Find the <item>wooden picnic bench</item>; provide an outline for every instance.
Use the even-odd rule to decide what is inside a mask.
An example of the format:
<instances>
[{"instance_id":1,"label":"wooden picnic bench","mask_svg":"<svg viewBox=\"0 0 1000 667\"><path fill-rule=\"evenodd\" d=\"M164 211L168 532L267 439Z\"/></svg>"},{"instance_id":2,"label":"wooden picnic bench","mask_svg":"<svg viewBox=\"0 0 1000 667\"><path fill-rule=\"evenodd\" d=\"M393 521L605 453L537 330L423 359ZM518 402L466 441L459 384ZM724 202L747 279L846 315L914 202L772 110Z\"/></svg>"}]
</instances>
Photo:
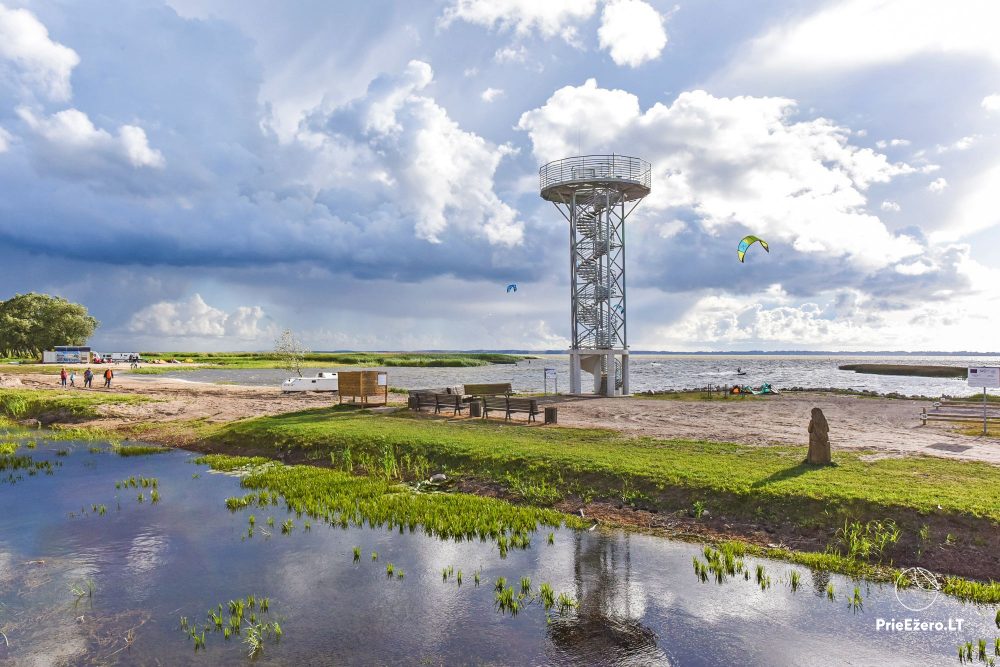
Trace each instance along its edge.
<instances>
[{"instance_id":1,"label":"wooden picnic bench","mask_svg":"<svg viewBox=\"0 0 1000 667\"><path fill-rule=\"evenodd\" d=\"M497 411L502 410L505 414L505 420L510 420L512 417L512 413L527 413L529 422L535 421L535 416L539 414L538 404L536 399L524 398L516 398L508 396L488 396L483 399L484 403L483 410L483 417L488 418L490 410Z\"/></svg>"}]
</instances>

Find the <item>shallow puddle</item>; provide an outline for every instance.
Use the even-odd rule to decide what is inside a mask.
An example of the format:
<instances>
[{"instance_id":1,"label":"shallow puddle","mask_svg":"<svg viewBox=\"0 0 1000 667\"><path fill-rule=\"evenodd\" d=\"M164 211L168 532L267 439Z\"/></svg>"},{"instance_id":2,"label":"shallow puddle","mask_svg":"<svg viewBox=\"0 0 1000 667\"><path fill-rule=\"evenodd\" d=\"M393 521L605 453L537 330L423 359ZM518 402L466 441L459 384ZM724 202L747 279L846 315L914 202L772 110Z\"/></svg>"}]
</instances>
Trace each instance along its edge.
<instances>
[{"instance_id":1,"label":"shallow puddle","mask_svg":"<svg viewBox=\"0 0 1000 667\"><path fill-rule=\"evenodd\" d=\"M512 549L502 559L494 542L442 541L419 532L333 526L288 512L283 504L227 511L225 498L244 495L237 476L214 473L183 451L121 458L104 443L48 442L39 437L36 449L21 446L13 456L32 459L0 471L0 633L0 665L66 664L211 665L247 663L246 631L225 639L208 612L230 619L229 600L242 599L258 623L278 621L282 637L265 636L258 664L417 664L828 665L832 664L931 665L957 663L957 644L986 638L992 656L996 610L911 591L902 599L911 607L931 606L920 612L907 611L890 585L869 584L765 559L745 558L747 574L704 582L696 574L691 559L705 559L700 546L622 532L556 530L549 545L546 528L533 535L529 549ZM527 576L529 592L515 617L496 609L494 582L502 576L517 594ZM893 632L877 629L878 621L909 618L945 624L942 630ZM543 582L578 602L575 609L545 611L537 590ZM860 609L848 604L856 586L864 600ZM764 589L755 578L760 564L771 583ZM205 637L205 646L196 650L190 627ZM255 515L254 535L248 538L249 515ZM121 483L134 476L137 487ZM292 519L288 534L280 526Z\"/></svg>"}]
</instances>

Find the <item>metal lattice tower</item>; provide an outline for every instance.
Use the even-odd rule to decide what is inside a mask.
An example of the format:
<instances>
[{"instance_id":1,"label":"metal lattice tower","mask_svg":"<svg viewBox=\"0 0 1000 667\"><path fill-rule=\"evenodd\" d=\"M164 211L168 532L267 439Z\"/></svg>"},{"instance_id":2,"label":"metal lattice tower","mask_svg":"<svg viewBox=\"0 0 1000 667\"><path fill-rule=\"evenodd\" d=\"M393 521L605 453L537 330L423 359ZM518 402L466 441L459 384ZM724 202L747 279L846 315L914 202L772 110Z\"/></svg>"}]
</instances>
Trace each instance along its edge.
<instances>
[{"instance_id":1,"label":"metal lattice tower","mask_svg":"<svg viewBox=\"0 0 1000 667\"><path fill-rule=\"evenodd\" d=\"M650 163L637 158L611 154L570 157L548 163L540 168L540 191L543 198L554 203L570 224L571 294L572 346L570 350L570 393L581 394L581 370L594 375L594 392L609 396L629 394L625 277L625 219L650 191Z\"/></svg>"}]
</instances>

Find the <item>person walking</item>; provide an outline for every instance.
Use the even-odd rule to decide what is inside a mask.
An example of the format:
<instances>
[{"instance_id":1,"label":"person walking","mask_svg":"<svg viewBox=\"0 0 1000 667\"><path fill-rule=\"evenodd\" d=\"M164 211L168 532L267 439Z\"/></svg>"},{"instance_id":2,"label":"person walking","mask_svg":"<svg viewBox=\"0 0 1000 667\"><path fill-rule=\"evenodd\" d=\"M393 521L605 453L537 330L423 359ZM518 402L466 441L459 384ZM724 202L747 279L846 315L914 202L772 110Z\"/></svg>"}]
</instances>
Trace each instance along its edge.
<instances>
[{"instance_id":1,"label":"person walking","mask_svg":"<svg viewBox=\"0 0 1000 667\"><path fill-rule=\"evenodd\" d=\"M61 385L64 389L67 385L67 381L68 375L66 369L62 368L60 372L60 377Z\"/></svg>"},{"instance_id":2,"label":"person walking","mask_svg":"<svg viewBox=\"0 0 1000 667\"><path fill-rule=\"evenodd\" d=\"M106 388L110 388L112 380L114 376L113 372L111 368L107 368L104 373L104 377L105 381L104 386Z\"/></svg>"},{"instance_id":3,"label":"person walking","mask_svg":"<svg viewBox=\"0 0 1000 667\"><path fill-rule=\"evenodd\" d=\"M75 382L76 374L75 369L74 369L70 371L69 376L69 386L71 387L75 387Z\"/></svg>"},{"instance_id":4,"label":"person walking","mask_svg":"<svg viewBox=\"0 0 1000 667\"><path fill-rule=\"evenodd\" d=\"M91 369L87 368L84 373L84 388L92 388L93 373Z\"/></svg>"}]
</instances>

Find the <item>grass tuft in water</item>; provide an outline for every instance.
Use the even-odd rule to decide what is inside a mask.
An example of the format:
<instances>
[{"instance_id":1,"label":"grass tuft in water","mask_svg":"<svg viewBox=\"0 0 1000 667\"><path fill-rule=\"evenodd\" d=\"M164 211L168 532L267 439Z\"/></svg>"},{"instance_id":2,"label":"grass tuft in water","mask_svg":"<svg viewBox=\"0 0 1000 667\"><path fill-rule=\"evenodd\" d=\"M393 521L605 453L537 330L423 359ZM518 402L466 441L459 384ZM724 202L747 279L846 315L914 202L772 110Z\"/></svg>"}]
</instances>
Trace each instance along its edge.
<instances>
[{"instance_id":1,"label":"grass tuft in water","mask_svg":"<svg viewBox=\"0 0 1000 667\"><path fill-rule=\"evenodd\" d=\"M852 610L856 612L862 609L863 605L863 599L861 595L860 588L855 585L852 596L849 599L848 605Z\"/></svg>"},{"instance_id":2,"label":"grass tuft in water","mask_svg":"<svg viewBox=\"0 0 1000 667\"><path fill-rule=\"evenodd\" d=\"M554 591L549 583L542 583L539 588L539 598L541 601L546 612L550 610L556 604Z\"/></svg>"},{"instance_id":3,"label":"grass tuft in water","mask_svg":"<svg viewBox=\"0 0 1000 667\"><path fill-rule=\"evenodd\" d=\"M143 445L119 445L113 448L114 452L123 457L142 456L164 453L171 451L171 448L166 447Z\"/></svg>"},{"instance_id":4,"label":"grass tuft in water","mask_svg":"<svg viewBox=\"0 0 1000 667\"><path fill-rule=\"evenodd\" d=\"M85 597L92 598L96 589L95 583L92 579L88 579L80 583L71 585L70 588L71 593L78 599Z\"/></svg>"}]
</instances>

